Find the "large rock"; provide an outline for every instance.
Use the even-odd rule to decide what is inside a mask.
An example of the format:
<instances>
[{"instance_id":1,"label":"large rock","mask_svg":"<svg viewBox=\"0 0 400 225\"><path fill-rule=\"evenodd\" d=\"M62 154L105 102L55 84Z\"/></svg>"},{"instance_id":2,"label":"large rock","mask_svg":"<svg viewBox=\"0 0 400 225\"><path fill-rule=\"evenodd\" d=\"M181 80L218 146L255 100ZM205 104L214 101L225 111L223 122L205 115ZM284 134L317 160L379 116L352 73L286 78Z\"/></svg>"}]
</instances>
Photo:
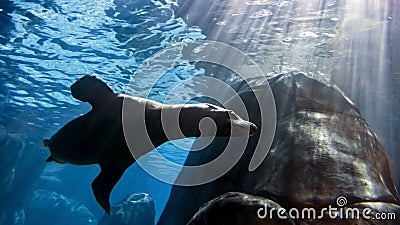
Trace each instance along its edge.
<instances>
[{"instance_id":1,"label":"large rock","mask_svg":"<svg viewBox=\"0 0 400 225\"><path fill-rule=\"evenodd\" d=\"M249 172L247 168L258 140L257 136L250 138L245 153L236 166L223 176L215 181L207 184L191 187L174 187L169 200L160 220L159 224L186 224L204 203L228 192L238 192L254 195L266 200L270 199L286 209L293 208L301 209L309 207L320 209L329 205L336 206L336 201L339 196L344 196L347 201L345 206L364 207L358 204L368 204L373 212L394 212L398 214L397 218L400 219L399 210L399 196L392 180L387 156L378 139L356 107L336 86L323 83L300 73L279 75L269 80L274 96L277 108L277 122L276 133L269 154L260 166L254 172ZM191 165L195 164L199 165L212 159L223 150L226 140L217 139L206 149L200 152L190 152L186 164ZM254 99L254 95L243 82L236 82L231 85L240 95L245 103L249 114L250 120L260 126L260 122L258 106ZM361 219L353 221L347 221L343 224L359 223L374 224L372 220ZM311 224L316 221L295 220L295 224ZM379 224L394 224L399 221L389 220ZM328 219L325 223L338 223ZM259 91L266 84L261 83ZM259 82L255 80L249 82Z\"/></svg>"},{"instance_id":2,"label":"large rock","mask_svg":"<svg viewBox=\"0 0 400 225\"><path fill-rule=\"evenodd\" d=\"M194 216L188 223L191 225L233 225L237 224L256 225L264 223L263 217L269 218L273 218L273 220L269 220L269 225L292 225L295 223L289 218L281 219L277 216L288 217L287 212L278 215L277 211L271 212L271 216L266 214L265 209L272 208L278 209L282 207L275 202L266 199L241 193L230 192L212 200L204 205Z\"/></svg>"},{"instance_id":3,"label":"large rock","mask_svg":"<svg viewBox=\"0 0 400 225\"><path fill-rule=\"evenodd\" d=\"M111 207L111 216L105 215L100 222L99 225L130 225L134 224L147 225L153 225L155 222L155 205L153 199L148 194L144 193L138 193L127 196L128 197L117 204Z\"/></svg>"},{"instance_id":4,"label":"large rock","mask_svg":"<svg viewBox=\"0 0 400 225\"><path fill-rule=\"evenodd\" d=\"M2 194L10 193L15 187L16 169L21 158L25 147L25 143L21 138L14 134L10 134L4 126L0 125L0 160L1 158L0 168L2 172L0 175L0 184L2 188Z\"/></svg>"},{"instance_id":5,"label":"large rock","mask_svg":"<svg viewBox=\"0 0 400 225\"><path fill-rule=\"evenodd\" d=\"M0 188L1 186L0 198L3 202L0 206L0 225L7 224L24 224L24 213L23 209L27 195L29 194L34 179L37 171L32 170L32 176L26 176L25 164L20 162L26 158L25 140L17 134L9 133L7 129L4 126L0 125Z\"/></svg>"},{"instance_id":6,"label":"large rock","mask_svg":"<svg viewBox=\"0 0 400 225\"><path fill-rule=\"evenodd\" d=\"M364 202L346 206L340 209L336 205L329 207L325 207L324 210L310 208L296 209L298 208L285 209L274 201L257 196L234 192L229 192L210 201L203 205L200 209L187 224L190 225L235 225L239 224L254 225L288 225L333 224L349 225L360 224L390 224L397 225L398 221L392 218L397 218L400 214L399 207L393 204ZM365 216L375 217L381 219L368 219ZM297 217L295 223L291 217ZM369 214L362 214L367 211Z\"/></svg>"}]
</instances>

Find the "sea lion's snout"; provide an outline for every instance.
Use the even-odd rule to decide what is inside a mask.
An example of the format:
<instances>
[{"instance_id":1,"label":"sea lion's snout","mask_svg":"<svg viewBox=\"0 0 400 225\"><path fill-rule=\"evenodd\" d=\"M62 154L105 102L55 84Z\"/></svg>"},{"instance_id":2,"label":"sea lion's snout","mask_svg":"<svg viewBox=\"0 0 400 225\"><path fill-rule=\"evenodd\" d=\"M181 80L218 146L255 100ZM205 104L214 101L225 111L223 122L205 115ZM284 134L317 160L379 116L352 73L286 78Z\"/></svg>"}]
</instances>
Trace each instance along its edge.
<instances>
[{"instance_id":1,"label":"sea lion's snout","mask_svg":"<svg viewBox=\"0 0 400 225\"><path fill-rule=\"evenodd\" d=\"M245 120L241 119L236 119L231 121L232 123L232 136L242 136L246 135L246 134L250 136L254 135L257 131L258 129L256 125L255 124Z\"/></svg>"},{"instance_id":2,"label":"sea lion's snout","mask_svg":"<svg viewBox=\"0 0 400 225\"><path fill-rule=\"evenodd\" d=\"M49 148L50 147L50 143L51 143L50 139L44 139L43 142L44 147L48 147Z\"/></svg>"},{"instance_id":3,"label":"sea lion's snout","mask_svg":"<svg viewBox=\"0 0 400 225\"><path fill-rule=\"evenodd\" d=\"M251 122L250 127L249 135L252 136L256 133L258 129L256 125L252 123Z\"/></svg>"},{"instance_id":4,"label":"sea lion's snout","mask_svg":"<svg viewBox=\"0 0 400 225\"><path fill-rule=\"evenodd\" d=\"M43 142L44 147L49 148L50 151L50 148L51 140L49 139L44 139ZM46 162L51 162L55 160L53 158L51 154L45 161Z\"/></svg>"},{"instance_id":5,"label":"sea lion's snout","mask_svg":"<svg viewBox=\"0 0 400 225\"><path fill-rule=\"evenodd\" d=\"M50 156L44 161L47 162L56 162L62 164L66 163L65 162L58 160L58 158L54 156L51 148L51 140L49 139L44 139L43 142L44 147L45 147L49 148L50 152Z\"/></svg>"},{"instance_id":6,"label":"sea lion's snout","mask_svg":"<svg viewBox=\"0 0 400 225\"><path fill-rule=\"evenodd\" d=\"M250 136L254 135L257 131L258 130L257 126L253 123L247 120L243 119L239 116L233 111L228 109L229 119L232 126L232 133L231 135L235 137L236 136Z\"/></svg>"},{"instance_id":7,"label":"sea lion's snout","mask_svg":"<svg viewBox=\"0 0 400 225\"><path fill-rule=\"evenodd\" d=\"M227 109L214 105L206 103L204 104L204 108L209 111L215 113L212 117L219 125L221 129L216 133L220 136L229 136L236 137L251 136L255 134L258 130L257 126L253 123L246 120L237 115L233 110ZM225 129L231 126L231 130Z\"/></svg>"}]
</instances>

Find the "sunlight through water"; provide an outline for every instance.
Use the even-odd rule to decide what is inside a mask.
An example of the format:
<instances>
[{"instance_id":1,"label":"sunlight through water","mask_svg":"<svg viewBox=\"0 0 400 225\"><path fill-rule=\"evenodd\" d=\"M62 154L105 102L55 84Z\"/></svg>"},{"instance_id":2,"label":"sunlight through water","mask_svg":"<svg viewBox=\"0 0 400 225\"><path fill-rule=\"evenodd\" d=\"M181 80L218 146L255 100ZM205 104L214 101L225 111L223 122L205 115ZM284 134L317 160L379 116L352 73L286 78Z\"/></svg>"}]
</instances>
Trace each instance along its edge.
<instances>
[{"instance_id":1,"label":"sunlight through water","mask_svg":"<svg viewBox=\"0 0 400 225\"><path fill-rule=\"evenodd\" d=\"M74 100L70 93L70 85L83 75L90 73L96 74L118 92L124 92L133 74L143 61L163 48L178 43L196 40L215 40L229 44L244 52L258 64L264 73L271 77L281 73L304 72L323 82L337 85L359 107L361 112L378 136L390 159L392 175L398 189L400 184L400 34L400 2L393 0L384 1L338 0L244 0L217 1L213 0L150 0L99 0L1 0L0 5L0 115L0 163L1 167L0 182L5 189L0 194L0 199L11 199L9 203L0 203L0 224L41 224L42 218L51 217L54 225L64 225L68 219L79 220L62 213L67 207L77 209L92 224L97 224L105 214L94 198L90 184L99 172L98 166L76 166L51 163L45 164L45 159L50 155L40 142L53 134L68 121L89 111L90 105ZM134 164L127 171L111 195L111 204L117 203L131 193L148 192L155 201L156 219L160 217L170 193L171 185L163 183L145 173L138 165ZM163 101L173 87L191 77L208 75L217 76L211 72L200 69L187 61L169 71L157 81L149 97L154 100ZM187 152L168 142L157 149L167 158L181 164L186 160ZM44 214L33 216L38 211L46 211L38 204L32 204L27 201L32 198L49 202L58 200L59 205L53 209L54 217ZM144 95L147 79L135 79L137 83L133 91L139 96ZM176 177L179 171L171 171L155 161L154 164L168 176ZM188 96L176 96L175 100L180 102L195 101ZM193 139L184 139L180 144L188 147L193 143ZM229 81L234 76L227 72L220 76ZM153 160L152 154L148 154L146 160ZM359 171L369 170L360 166Z\"/></svg>"}]
</instances>

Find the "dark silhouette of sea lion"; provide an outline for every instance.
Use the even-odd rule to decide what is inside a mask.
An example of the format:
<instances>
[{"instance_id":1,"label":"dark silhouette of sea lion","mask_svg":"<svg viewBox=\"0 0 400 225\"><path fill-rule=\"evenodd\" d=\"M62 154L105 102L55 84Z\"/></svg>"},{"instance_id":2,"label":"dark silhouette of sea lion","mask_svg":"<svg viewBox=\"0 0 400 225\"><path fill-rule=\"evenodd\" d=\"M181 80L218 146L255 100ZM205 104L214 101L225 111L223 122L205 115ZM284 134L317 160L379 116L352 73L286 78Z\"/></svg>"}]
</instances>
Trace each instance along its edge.
<instances>
[{"instance_id":1,"label":"dark silhouette of sea lion","mask_svg":"<svg viewBox=\"0 0 400 225\"><path fill-rule=\"evenodd\" d=\"M142 106L145 111L145 123L147 131L143 130L136 132L147 132L155 148L156 147L170 140L165 133L161 119L161 110L168 112L175 112L179 109L179 125L183 135L174 135L172 139L188 137L199 137L202 133L199 128L200 120L206 117L212 118L217 126L216 135L224 137L252 135L256 132L257 128L254 124L242 119L232 111L210 104L203 104L167 105L146 99L115 93L109 86L94 75L90 74L82 77L71 86L71 92L73 97L81 101L90 103L92 107L91 111L69 122L50 138L43 140L44 146L49 148L51 155L45 162L54 161L60 163L66 163L80 165L99 164L102 170L92 183L92 189L97 201L106 212L110 213L109 197L112 190L127 168L132 165L135 161L125 140L122 122L122 108L125 100L134 106ZM153 149L139 149L139 157Z\"/></svg>"}]
</instances>

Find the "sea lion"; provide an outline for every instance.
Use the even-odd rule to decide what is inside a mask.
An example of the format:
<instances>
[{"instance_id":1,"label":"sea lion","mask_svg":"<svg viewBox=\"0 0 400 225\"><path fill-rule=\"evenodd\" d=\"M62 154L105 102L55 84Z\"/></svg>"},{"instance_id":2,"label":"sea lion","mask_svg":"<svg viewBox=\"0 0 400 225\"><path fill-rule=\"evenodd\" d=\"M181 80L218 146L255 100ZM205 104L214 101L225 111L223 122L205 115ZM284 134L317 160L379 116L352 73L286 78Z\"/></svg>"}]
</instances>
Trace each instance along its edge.
<instances>
[{"instance_id":1,"label":"sea lion","mask_svg":"<svg viewBox=\"0 0 400 225\"><path fill-rule=\"evenodd\" d=\"M97 201L106 212L110 213L109 197L112 190L127 168L135 162L135 159L154 149L139 149L140 154L133 157L125 140L122 121L122 108L125 100L133 107L142 107L145 112L145 121L146 129L134 132L142 133L147 132L155 148L156 147L172 139L177 139L187 137L199 137L202 132L199 128L200 120L207 117L213 119L217 127L216 136L224 137L253 135L258 128L252 123L242 119L232 111L212 104L163 104L150 100L117 93L95 75L91 74L82 77L71 86L71 92L73 97L81 101L90 103L93 110L69 122L50 138L43 140L44 146L50 149L51 155L45 162L54 161L60 163L66 163L80 165L100 164L101 171L92 184L92 189ZM168 113L172 112L176 113L178 109L179 115L179 125L181 129L180 135L166 136L161 120L161 111ZM139 118L135 114L140 112L132 111L132 119Z\"/></svg>"}]
</instances>

